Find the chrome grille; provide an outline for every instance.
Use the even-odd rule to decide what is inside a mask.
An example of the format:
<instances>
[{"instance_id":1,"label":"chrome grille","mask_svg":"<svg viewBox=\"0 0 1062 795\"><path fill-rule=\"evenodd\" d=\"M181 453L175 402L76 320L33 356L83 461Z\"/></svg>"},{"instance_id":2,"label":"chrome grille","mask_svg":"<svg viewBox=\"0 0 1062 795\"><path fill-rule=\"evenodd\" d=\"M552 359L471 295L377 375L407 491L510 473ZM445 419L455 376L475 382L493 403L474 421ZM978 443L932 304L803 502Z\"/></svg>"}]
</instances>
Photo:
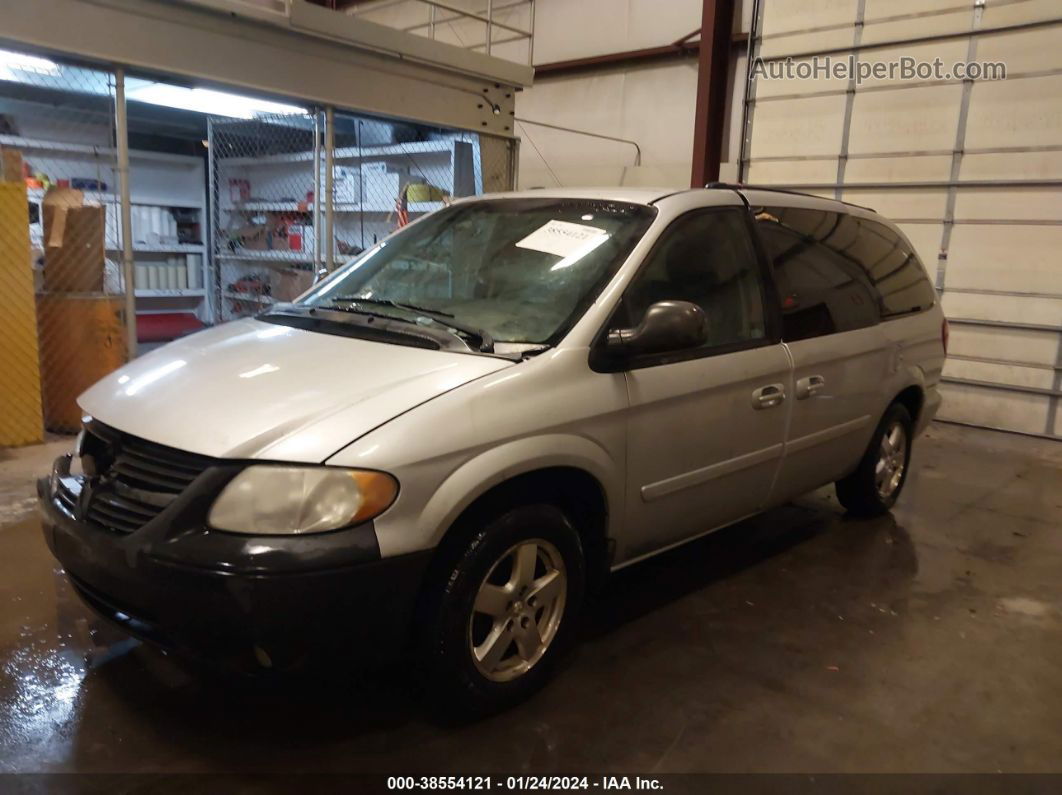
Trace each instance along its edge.
<instances>
[{"instance_id":1,"label":"chrome grille","mask_svg":"<svg viewBox=\"0 0 1062 795\"><path fill-rule=\"evenodd\" d=\"M71 490L67 483L67 479L59 479L58 487L56 493L57 500L67 513L74 516L78 500L78 493Z\"/></svg>"}]
</instances>

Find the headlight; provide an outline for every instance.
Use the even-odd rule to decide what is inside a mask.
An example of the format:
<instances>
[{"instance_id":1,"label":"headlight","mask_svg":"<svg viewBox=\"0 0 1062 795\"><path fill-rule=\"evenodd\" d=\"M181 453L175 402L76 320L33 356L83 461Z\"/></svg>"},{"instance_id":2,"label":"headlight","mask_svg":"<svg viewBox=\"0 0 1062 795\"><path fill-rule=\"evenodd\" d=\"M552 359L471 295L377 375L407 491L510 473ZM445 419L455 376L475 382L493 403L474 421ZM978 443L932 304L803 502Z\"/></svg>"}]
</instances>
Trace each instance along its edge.
<instances>
[{"instance_id":1,"label":"headlight","mask_svg":"<svg viewBox=\"0 0 1062 795\"><path fill-rule=\"evenodd\" d=\"M328 467L309 467L257 465L248 467L227 484L211 508L208 521L213 528L232 532L259 535L302 534L331 531L373 518L390 506L398 493L398 481L385 473Z\"/></svg>"}]
</instances>

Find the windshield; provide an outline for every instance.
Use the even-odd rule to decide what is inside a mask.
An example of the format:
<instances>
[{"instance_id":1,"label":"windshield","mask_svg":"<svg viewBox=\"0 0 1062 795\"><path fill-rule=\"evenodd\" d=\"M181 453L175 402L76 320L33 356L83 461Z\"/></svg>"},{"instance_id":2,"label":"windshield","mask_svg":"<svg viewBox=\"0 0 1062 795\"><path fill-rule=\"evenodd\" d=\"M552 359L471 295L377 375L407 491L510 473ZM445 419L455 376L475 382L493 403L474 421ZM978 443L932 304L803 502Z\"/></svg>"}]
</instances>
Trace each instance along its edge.
<instances>
[{"instance_id":1,"label":"windshield","mask_svg":"<svg viewBox=\"0 0 1062 795\"><path fill-rule=\"evenodd\" d=\"M496 342L551 344L564 334L601 290L648 227L656 213L652 207L609 201L533 198L474 201L445 208L380 243L342 268L297 302L301 306L363 309L400 318L423 315L418 322L434 324L455 332L463 328L485 333Z\"/></svg>"}]
</instances>

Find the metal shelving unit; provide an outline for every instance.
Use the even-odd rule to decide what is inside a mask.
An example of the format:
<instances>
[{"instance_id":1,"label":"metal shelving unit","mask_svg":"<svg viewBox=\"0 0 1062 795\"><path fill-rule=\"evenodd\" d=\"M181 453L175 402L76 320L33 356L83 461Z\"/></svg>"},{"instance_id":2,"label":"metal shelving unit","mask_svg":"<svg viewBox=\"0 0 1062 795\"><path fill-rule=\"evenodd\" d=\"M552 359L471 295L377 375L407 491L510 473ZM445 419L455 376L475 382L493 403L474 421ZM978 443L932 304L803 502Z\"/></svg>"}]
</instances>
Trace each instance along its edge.
<instances>
[{"instance_id":1,"label":"metal shelving unit","mask_svg":"<svg viewBox=\"0 0 1062 795\"><path fill-rule=\"evenodd\" d=\"M199 257L198 288L152 288L138 282L134 290L137 314L151 314L158 311L192 311L205 322L211 320L205 287L209 273L208 250L203 238L207 231L204 210L206 198L203 189L205 166L202 159L189 156L135 150L130 152L132 182L131 203L134 208L159 208L170 213L175 209L194 215L200 242L165 241L151 242L134 240L133 251L136 263L171 267L165 256L186 257L190 255ZM95 179L106 185L107 190L81 190L85 202L105 207L105 254L112 262L121 263L122 245L119 215L120 196L110 189L118 186L113 161L115 150L109 147L42 138L5 135L0 137L0 145L17 148L36 169L60 179L77 175ZM31 188L26 191L29 202L37 207L35 220L29 227L30 245L34 251L43 252L42 206L47 190L43 188Z\"/></svg>"},{"instance_id":2,"label":"metal shelving unit","mask_svg":"<svg viewBox=\"0 0 1062 795\"><path fill-rule=\"evenodd\" d=\"M260 117L252 120L211 119L209 127L212 204L210 241L214 270L209 285L219 322L250 313L263 303L293 298L310 284L316 273L331 262L337 265L386 236L408 221L441 208L452 198L482 192L482 174L478 164L479 136L468 133L442 133L340 113L311 113ZM396 142L397 138L417 136L427 139Z\"/></svg>"}]
</instances>

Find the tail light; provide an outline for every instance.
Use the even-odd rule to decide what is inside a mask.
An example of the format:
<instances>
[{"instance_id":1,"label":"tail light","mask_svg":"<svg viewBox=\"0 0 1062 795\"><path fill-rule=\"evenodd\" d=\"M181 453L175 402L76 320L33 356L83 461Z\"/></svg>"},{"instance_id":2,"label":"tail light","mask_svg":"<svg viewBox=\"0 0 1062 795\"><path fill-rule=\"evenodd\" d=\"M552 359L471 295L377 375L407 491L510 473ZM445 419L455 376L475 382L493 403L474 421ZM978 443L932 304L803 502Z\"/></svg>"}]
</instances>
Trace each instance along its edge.
<instances>
[{"instance_id":1,"label":"tail light","mask_svg":"<svg viewBox=\"0 0 1062 795\"><path fill-rule=\"evenodd\" d=\"M949 325L947 320L945 317L942 322L941 333L942 342L945 354L947 354L949 339Z\"/></svg>"}]
</instances>

